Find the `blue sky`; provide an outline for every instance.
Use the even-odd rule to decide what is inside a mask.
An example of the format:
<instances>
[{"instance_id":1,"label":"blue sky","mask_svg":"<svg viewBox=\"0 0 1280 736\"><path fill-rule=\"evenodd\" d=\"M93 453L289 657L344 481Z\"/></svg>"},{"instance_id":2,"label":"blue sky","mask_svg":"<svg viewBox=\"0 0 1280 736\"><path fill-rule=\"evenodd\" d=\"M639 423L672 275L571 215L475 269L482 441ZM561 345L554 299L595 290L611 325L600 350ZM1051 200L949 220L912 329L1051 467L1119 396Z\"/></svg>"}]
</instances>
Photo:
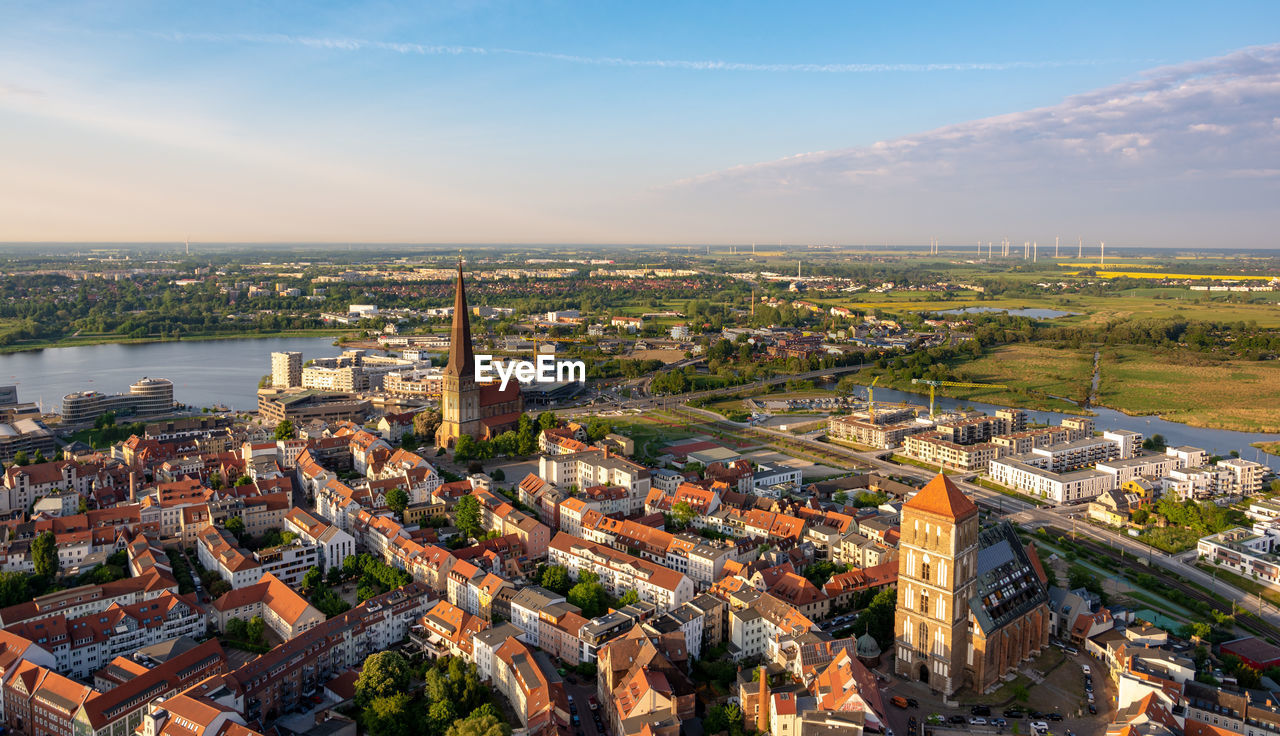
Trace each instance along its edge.
<instances>
[{"instance_id":1,"label":"blue sky","mask_svg":"<svg viewBox=\"0 0 1280 736\"><path fill-rule=\"evenodd\" d=\"M1280 5L1275 3L891 4L442 2L429 4L12 2L0 6L0 197L0 240L196 240L302 241L749 242L902 242L1085 237L1138 245L1272 245L1280 155L1277 151ZM1097 108L1097 95L1130 99L1122 113ZM1151 69L1174 68L1176 81L1150 88ZM1189 82L1206 84L1201 99L1179 98ZM1074 121L1083 98L1090 124ZM1225 67L1202 65L1222 56L1234 60ZM1007 126L981 122L1013 115ZM1177 108L1176 127L1162 113Z\"/></svg>"}]
</instances>

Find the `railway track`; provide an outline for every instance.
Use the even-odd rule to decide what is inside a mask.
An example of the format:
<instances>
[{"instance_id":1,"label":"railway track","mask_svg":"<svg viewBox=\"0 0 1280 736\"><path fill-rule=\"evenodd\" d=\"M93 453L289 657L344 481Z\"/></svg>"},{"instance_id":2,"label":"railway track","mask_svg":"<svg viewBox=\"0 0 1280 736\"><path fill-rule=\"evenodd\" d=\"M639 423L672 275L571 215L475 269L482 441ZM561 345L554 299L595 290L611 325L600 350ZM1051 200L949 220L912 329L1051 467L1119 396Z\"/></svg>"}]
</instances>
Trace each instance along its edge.
<instances>
[{"instance_id":1,"label":"railway track","mask_svg":"<svg viewBox=\"0 0 1280 736\"><path fill-rule=\"evenodd\" d=\"M1169 571L1154 565L1145 565L1143 571L1186 598L1209 605L1212 609L1225 614L1233 614L1237 625L1273 642L1280 642L1280 628L1243 609L1243 604L1233 606L1174 575ZM1117 569L1122 569L1133 563L1133 555L1122 555L1111 548L1089 538L1078 537L1073 540L1076 545L1086 548L1092 553L1106 558L1116 563ZM1052 536L1070 537L1070 531L1056 527L1045 527Z\"/></svg>"}]
</instances>

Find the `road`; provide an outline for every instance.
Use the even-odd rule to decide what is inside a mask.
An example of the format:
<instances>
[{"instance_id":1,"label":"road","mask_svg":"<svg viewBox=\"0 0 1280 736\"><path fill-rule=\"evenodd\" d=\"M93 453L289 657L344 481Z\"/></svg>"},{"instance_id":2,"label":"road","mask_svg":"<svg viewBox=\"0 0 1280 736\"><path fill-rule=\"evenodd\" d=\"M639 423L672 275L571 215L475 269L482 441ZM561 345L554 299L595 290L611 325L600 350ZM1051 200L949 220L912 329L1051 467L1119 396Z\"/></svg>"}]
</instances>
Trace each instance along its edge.
<instances>
[{"instance_id":1,"label":"road","mask_svg":"<svg viewBox=\"0 0 1280 736\"><path fill-rule=\"evenodd\" d=\"M556 413L563 416L575 416L579 414L598 412L603 408L628 409L674 408L695 399L729 395L793 381L813 380L825 377L856 372L864 368L864 364L860 363L856 365L830 368L796 374L781 375L746 384L668 396L645 396L627 399L623 399L603 391L592 398L601 398L610 402L608 407L580 405L557 410ZM645 388L652 376L637 380L636 387Z\"/></svg>"}]
</instances>

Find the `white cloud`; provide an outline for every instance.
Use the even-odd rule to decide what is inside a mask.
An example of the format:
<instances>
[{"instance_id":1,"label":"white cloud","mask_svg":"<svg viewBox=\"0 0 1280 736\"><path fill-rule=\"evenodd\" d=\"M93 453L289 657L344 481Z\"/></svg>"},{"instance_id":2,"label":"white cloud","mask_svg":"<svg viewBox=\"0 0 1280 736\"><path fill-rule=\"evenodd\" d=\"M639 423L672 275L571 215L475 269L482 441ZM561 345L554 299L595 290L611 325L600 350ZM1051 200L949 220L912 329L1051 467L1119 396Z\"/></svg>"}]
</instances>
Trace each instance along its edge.
<instances>
[{"instance_id":1,"label":"white cloud","mask_svg":"<svg viewBox=\"0 0 1280 736\"><path fill-rule=\"evenodd\" d=\"M740 166L679 181L667 189L668 198L704 208L727 202L738 223L768 230L785 221L817 238L842 239L860 234L898 232L907 239L944 227L996 237L998 227L1075 226L1089 231L1117 228L1138 240L1144 230L1159 240L1150 224L1167 215L1178 235L1190 238L1218 230L1229 217L1228 229L1264 238L1277 224L1273 171L1280 167L1280 132L1275 123L1280 106L1280 45L1242 49L1227 56L1154 69L1137 80L1066 98L1057 105L957 124L916 135L853 148L801 154L770 162ZM747 213L735 207L745 200L752 203Z\"/></svg>"}]
</instances>

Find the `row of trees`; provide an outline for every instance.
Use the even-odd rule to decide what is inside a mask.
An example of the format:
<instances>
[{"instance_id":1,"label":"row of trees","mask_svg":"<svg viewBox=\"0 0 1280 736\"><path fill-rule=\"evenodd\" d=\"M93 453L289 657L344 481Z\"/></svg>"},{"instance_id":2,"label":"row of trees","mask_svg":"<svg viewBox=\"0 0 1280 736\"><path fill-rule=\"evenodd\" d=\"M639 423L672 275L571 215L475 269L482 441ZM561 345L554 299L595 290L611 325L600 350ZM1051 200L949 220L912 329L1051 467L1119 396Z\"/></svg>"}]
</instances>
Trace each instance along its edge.
<instances>
[{"instance_id":1,"label":"row of trees","mask_svg":"<svg viewBox=\"0 0 1280 736\"><path fill-rule=\"evenodd\" d=\"M371 736L509 736L510 729L493 703L491 690L480 681L474 665L452 657L441 657L421 671L422 689L416 692L413 686L414 671L410 662L397 651L384 651L367 656L355 687L355 701L363 731Z\"/></svg>"}]
</instances>

